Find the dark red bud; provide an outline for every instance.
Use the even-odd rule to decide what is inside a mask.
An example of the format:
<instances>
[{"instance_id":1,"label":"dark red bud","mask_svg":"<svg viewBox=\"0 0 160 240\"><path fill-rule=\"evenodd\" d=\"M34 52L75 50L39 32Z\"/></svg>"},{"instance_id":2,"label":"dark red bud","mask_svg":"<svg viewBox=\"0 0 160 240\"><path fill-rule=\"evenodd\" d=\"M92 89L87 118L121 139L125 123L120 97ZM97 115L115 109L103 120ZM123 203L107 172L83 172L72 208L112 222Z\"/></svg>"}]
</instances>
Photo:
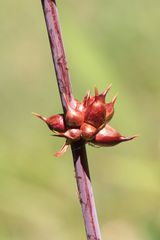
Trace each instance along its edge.
<instances>
[{"instance_id":1,"label":"dark red bud","mask_svg":"<svg viewBox=\"0 0 160 240\"><path fill-rule=\"evenodd\" d=\"M88 107L85 114L84 121L89 124L93 125L94 127L98 128L104 124L106 119L106 111L105 104L99 101L97 101L95 100L93 104L89 106Z\"/></svg>"},{"instance_id":2,"label":"dark red bud","mask_svg":"<svg viewBox=\"0 0 160 240\"><path fill-rule=\"evenodd\" d=\"M84 117L84 122L85 122L92 125L97 128L98 128L105 123L106 115L106 110L105 105L100 97L100 99L99 99L97 91L97 89L95 89L95 98L92 104L89 105L86 110Z\"/></svg>"},{"instance_id":3,"label":"dark red bud","mask_svg":"<svg viewBox=\"0 0 160 240\"><path fill-rule=\"evenodd\" d=\"M71 140L76 141L80 139L81 137L81 132L83 132L79 129L68 129L66 132L62 133L57 133L53 135L59 137L64 137Z\"/></svg>"},{"instance_id":4,"label":"dark red bud","mask_svg":"<svg viewBox=\"0 0 160 240\"><path fill-rule=\"evenodd\" d=\"M126 137L122 136L118 131L108 125L106 125L103 129L98 132L95 137L91 142L91 144L99 146L113 146L122 142L131 140L135 138L136 137L138 136Z\"/></svg>"},{"instance_id":5,"label":"dark red bud","mask_svg":"<svg viewBox=\"0 0 160 240\"><path fill-rule=\"evenodd\" d=\"M106 112L105 99L106 95L110 89L111 87L111 85L109 85L103 93L99 94L97 88L95 88L95 96L89 98L90 106L89 104L86 110L84 118L84 122L85 122L92 125L98 129L98 128L103 127L106 122Z\"/></svg>"},{"instance_id":6,"label":"dark red bud","mask_svg":"<svg viewBox=\"0 0 160 240\"><path fill-rule=\"evenodd\" d=\"M64 122L64 116L63 114L59 114L53 115L47 118L39 114L35 113L33 113L34 115L44 121L52 131L62 132L66 131L65 125Z\"/></svg>"},{"instance_id":7,"label":"dark red bud","mask_svg":"<svg viewBox=\"0 0 160 240\"><path fill-rule=\"evenodd\" d=\"M67 109L65 117L66 122L67 126L72 127L80 127L84 120L84 113L75 108L75 109L71 106L65 95L64 96L66 102L67 108ZM79 103L77 102L79 101L76 101L77 107Z\"/></svg>"},{"instance_id":8,"label":"dark red bud","mask_svg":"<svg viewBox=\"0 0 160 240\"><path fill-rule=\"evenodd\" d=\"M83 123L80 129L82 132L81 134L83 139L87 141L93 139L93 138L97 132L97 129L93 126L89 124L85 123Z\"/></svg>"},{"instance_id":9,"label":"dark red bud","mask_svg":"<svg viewBox=\"0 0 160 240\"><path fill-rule=\"evenodd\" d=\"M77 110L75 110L71 108L70 107L67 111L65 116L66 124L71 127L80 127L84 120L84 114L81 112Z\"/></svg>"}]
</instances>

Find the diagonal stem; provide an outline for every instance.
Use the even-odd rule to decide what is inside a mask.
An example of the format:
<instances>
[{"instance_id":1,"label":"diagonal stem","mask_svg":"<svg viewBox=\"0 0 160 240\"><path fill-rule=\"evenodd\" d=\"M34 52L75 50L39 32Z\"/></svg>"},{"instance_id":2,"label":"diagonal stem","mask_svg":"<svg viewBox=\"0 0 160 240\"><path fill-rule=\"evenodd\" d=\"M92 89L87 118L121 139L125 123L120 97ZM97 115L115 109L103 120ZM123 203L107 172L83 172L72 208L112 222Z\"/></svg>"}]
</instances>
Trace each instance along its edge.
<instances>
[{"instance_id":1,"label":"diagonal stem","mask_svg":"<svg viewBox=\"0 0 160 240\"><path fill-rule=\"evenodd\" d=\"M101 236L99 226L96 210L90 177L85 144L82 140L77 142L73 143L71 147L72 151L74 165L77 184L80 202L82 210L87 238L89 240L101 240ZM45 18L48 33L52 55L53 60L56 74L59 91L64 112L66 112L66 103L63 95L64 93L73 105L74 103L74 99L72 94L70 78L67 65L63 42L60 27L59 21L58 12L55 0L41 0Z\"/></svg>"}]
</instances>

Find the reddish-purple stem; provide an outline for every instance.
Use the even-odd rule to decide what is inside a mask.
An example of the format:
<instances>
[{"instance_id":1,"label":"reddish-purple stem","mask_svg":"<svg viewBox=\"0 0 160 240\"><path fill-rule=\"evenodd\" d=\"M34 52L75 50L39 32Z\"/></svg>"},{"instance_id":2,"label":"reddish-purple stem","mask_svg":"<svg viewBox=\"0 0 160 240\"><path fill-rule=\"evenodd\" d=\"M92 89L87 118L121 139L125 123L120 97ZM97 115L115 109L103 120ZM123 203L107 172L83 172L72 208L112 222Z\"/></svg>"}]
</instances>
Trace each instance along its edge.
<instances>
[{"instance_id":1,"label":"reddish-purple stem","mask_svg":"<svg viewBox=\"0 0 160 240\"><path fill-rule=\"evenodd\" d=\"M99 226L96 210L92 188L87 158L85 144L83 141L79 141L71 145L73 157L75 172L78 189L79 194L79 198L82 209L85 226L87 237L88 240L101 240L101 236ZM58 85L61 99L64 112L66 112L66 103L63 95L64 93L73 105L74 101L71 88L71 84L65 54L62 37L60 27L58 13L55 0L41 0L42 4L48 32L52 54Z\"/></svg>"}]
</instances>

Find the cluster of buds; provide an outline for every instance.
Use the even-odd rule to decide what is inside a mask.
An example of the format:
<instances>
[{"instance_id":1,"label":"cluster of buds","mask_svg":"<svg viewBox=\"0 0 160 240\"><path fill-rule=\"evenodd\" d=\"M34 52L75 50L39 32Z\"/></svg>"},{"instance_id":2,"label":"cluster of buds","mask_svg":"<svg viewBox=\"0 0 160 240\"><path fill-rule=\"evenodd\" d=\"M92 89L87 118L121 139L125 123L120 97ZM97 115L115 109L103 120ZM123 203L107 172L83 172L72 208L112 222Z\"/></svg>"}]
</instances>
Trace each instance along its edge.
<instances>
[{"instance_id":1,"label":"cluster of buds","mask_svg":"<svg viewBox=\"0 0 160 240\"><path fill-rule=\"evenodd\" d=\"M65 95L63 96L65 100L66 104L66 114L57 114L47 118L37 113L32 113L37 117L43 120L48 126L50 130L54 132L53 136L62 137L66 139L65 143L59 151L54 156L60 157L67 149L69 145L76 141L82 140L86 143L90 144L92 146L100 146L98 147L105 146L113 146L125 141L133 140L136 136L129 137L125 137L120 134L117 130L108 125L109 122L113 116L114 112L114 106L117 99L116 95L111 102L105 102L106 96L111 87L111 84L103 93L99 94L98 90L99 89L95 88L95 95L91 96L89 90L82 101L84 102L80 102L74 99L74 108L70 102Z\"/></svg>"}]
</instances>

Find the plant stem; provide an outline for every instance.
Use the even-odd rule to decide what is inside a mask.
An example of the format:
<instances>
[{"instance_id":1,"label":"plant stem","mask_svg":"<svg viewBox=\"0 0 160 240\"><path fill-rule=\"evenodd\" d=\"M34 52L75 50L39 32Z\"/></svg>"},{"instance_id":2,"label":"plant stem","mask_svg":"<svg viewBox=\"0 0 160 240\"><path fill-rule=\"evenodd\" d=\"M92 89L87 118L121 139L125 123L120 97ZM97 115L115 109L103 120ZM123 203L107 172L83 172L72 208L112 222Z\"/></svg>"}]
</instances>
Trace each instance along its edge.
<instances>
[{"instance_id":1,"label":"plant stem","mask_svg":"<svg viewBox=\"0 0 160 240\"><path fill-rule=\"evenodd\" d=\"M80 204L81 204L85 227L87 238L89 240L101 240L101 236L99 226L96 210L92 188L88 164L86 151L85 147L85 143L82 141L77 141L71 145L72 152L76 178L78 189ZM66 58L64 48L60 27L59 21L58 12L55 0L41 0L45 18L49 38L52 55L53 60L56 74L58 86L64 113L66 112L66 103L63 95L64 93L73 105L74 101L71 88L70 76L69 75Z\"/></svg>"}]
</instances>

